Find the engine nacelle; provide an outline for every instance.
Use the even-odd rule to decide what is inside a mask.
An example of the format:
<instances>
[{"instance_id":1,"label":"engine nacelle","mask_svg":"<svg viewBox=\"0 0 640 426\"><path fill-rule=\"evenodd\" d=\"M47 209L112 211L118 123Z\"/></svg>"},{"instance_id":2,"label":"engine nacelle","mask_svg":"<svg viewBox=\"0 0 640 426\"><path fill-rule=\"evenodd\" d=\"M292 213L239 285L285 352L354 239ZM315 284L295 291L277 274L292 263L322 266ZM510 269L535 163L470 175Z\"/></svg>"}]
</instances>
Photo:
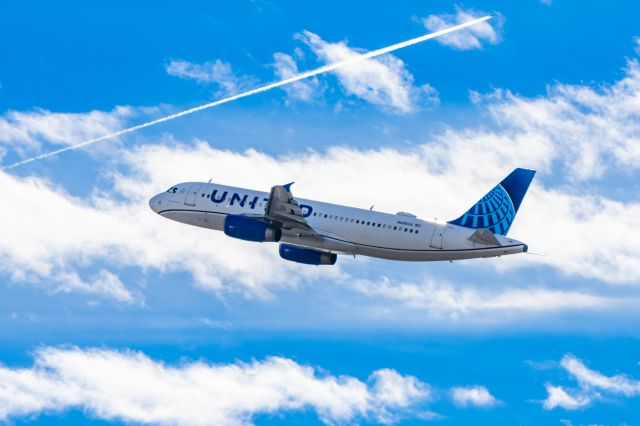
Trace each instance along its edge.
<instances>
[{"instance_id":1,"label":"engine nacelle","mask_svg":"<svg viewBox=\"0 0 640 426\"><path fill-rule=\"evenodd\" d=\"M284 259L295 262L312 265L335 265L338 256L334 253L330 253L287 244L280 244L279 251L280 256Z\"/></svg>"},{"instance_id":2,"label":"engine nacelle","mask_svg":"<svg viewBox=\"0 0 640 426\"><path fill-rule=\"evenodd\" d=\"M282 234L281 230L279 228L271 227L266 223L256 218L238 215L229 215L225 218L224 227L224 233L228 236L244 240L258 242L276 242L280 241Z\"/></svg>"}]
</instances>

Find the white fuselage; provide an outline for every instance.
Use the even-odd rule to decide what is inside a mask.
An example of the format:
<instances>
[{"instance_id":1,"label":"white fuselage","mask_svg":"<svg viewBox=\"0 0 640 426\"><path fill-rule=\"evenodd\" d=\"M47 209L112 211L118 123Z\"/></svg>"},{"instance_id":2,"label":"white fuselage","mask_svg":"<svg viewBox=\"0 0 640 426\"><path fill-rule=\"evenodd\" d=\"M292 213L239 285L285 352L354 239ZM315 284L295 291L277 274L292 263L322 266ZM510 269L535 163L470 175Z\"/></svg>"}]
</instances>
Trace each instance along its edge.
<instances>
[{"instance_id":1,"label":"white fuselage","mask_svg":"<svg viewBox=\"0 0 640 426\"><path fill-rule=\"evenodd\" d=\"M469 239L476 230L443 222L424 220L405 213L391 214L304 199L296 197L308 224L324 238L317 241L290 235L282 235L282 242L326 251L396 260L423 261L453 260L499 256L527 252L527 246L521 242L499 235L495 235L501 246L475 243ZM149 201L150 207L157 213L167 218L183 223L216 230L223 230L225 219L228 215L264 215L269 193L208 183L188 182L176 185L168 192L158 194Z\"/></svg>"}]
</instances>

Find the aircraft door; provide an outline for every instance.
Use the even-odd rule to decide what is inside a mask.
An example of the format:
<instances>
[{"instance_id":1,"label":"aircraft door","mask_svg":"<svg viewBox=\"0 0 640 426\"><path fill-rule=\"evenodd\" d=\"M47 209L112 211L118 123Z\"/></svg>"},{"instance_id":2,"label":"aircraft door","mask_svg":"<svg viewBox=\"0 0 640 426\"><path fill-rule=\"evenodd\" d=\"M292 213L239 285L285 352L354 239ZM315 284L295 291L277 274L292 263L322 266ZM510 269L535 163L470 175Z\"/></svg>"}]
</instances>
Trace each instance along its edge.
<instances>
[{"instance_id":1,"label":"aircraft door","mask_svg":"<svg viewBox=\"0 0 640 426\"><path fill-rule=\"evenodd\" d=\"M430 247L438 249L442 249L443 247L443 242L444 234L446 229L446 225L444 224L437 224L434 228L434 229L431 240Z\"/></svg>"},{"instance_id":2,"label":"aircraft door","mask_svg":"<svg viewBox=\"0 0 640 426\"><path fill-rule=\"evenodd\" d=\"M199 190L201 186L201 184L192 184L187 192L186 197L184 203L185 205L194 206L195 206L196 198L199 192Z\"/></svg>"}]
</instances>

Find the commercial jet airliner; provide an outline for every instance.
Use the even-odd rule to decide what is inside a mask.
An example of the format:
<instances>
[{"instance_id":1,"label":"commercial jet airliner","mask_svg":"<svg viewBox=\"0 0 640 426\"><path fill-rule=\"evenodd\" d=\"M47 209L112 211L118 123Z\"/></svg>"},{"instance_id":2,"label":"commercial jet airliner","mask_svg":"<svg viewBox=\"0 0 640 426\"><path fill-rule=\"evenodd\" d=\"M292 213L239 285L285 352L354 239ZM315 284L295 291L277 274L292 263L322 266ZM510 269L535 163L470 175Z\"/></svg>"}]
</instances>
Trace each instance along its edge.
<instances>
[{"instance_id":1,"label":"commercial jet airliner","mask_svg":"<svg viewBox=\"0 0 640 426\"><path fill-rule=\"evenodd\" d=\"M292 183L272 187L269 193L208 183L194 182L180 183L153 197L149 202L151 209L164 217L187 224L222 231L230 237L256 242L280 242L279 255L289 261L313 265L334 265L338 254L361 255L394 260L417 261L435 261L493 257L527 252L527 245L519 241L506 237L535 173L533 170L517 168L457 219L444 222L419 219L413 214L402 212L391 214L297 198L291 192Z\"/></svg>"}]
</instances>

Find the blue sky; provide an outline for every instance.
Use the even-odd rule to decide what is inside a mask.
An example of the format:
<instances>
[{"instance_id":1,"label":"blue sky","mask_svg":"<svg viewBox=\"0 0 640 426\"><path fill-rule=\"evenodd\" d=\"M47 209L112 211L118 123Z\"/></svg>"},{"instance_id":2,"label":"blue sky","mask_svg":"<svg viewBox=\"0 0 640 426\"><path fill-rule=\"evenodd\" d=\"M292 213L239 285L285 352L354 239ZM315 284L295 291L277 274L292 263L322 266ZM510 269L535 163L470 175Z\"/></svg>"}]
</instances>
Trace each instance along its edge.
<instances>
[{"instance_id":1,"label":"blue sky","mask_svg":"<svg viewBox=\"0 0 640 426\"><path fill-rule=\"evenodd\" d=\"M636 424L640 419L640 344L637 331L640 273L639 191L640 161L640 6L628 0L609 5L594 1L408 1L397 4L329 1L310 3L256 0L227 2L60 2L53 4L27 1L4 5L0 19L0 155L7 164L204 103L330 62L362 49L375 49L433 31L438 23L455 24L466 17L496 14L488 26L417 45L365 64L203 111L113 140L1 173L4 204L0 245L0 421L16 424L429 424ZM294 195L391 212L408 210L426 218L454 218L515 166L540 170L509 235L527 242L533 254L453 263L421 264L341 257L334 268L308 268L279 259L276 245L248 243L162 219L148 209L147 199L178 181L213 179L220 183L268 190L272 185L295 180Z\"/></svg>"}]
</instances>

